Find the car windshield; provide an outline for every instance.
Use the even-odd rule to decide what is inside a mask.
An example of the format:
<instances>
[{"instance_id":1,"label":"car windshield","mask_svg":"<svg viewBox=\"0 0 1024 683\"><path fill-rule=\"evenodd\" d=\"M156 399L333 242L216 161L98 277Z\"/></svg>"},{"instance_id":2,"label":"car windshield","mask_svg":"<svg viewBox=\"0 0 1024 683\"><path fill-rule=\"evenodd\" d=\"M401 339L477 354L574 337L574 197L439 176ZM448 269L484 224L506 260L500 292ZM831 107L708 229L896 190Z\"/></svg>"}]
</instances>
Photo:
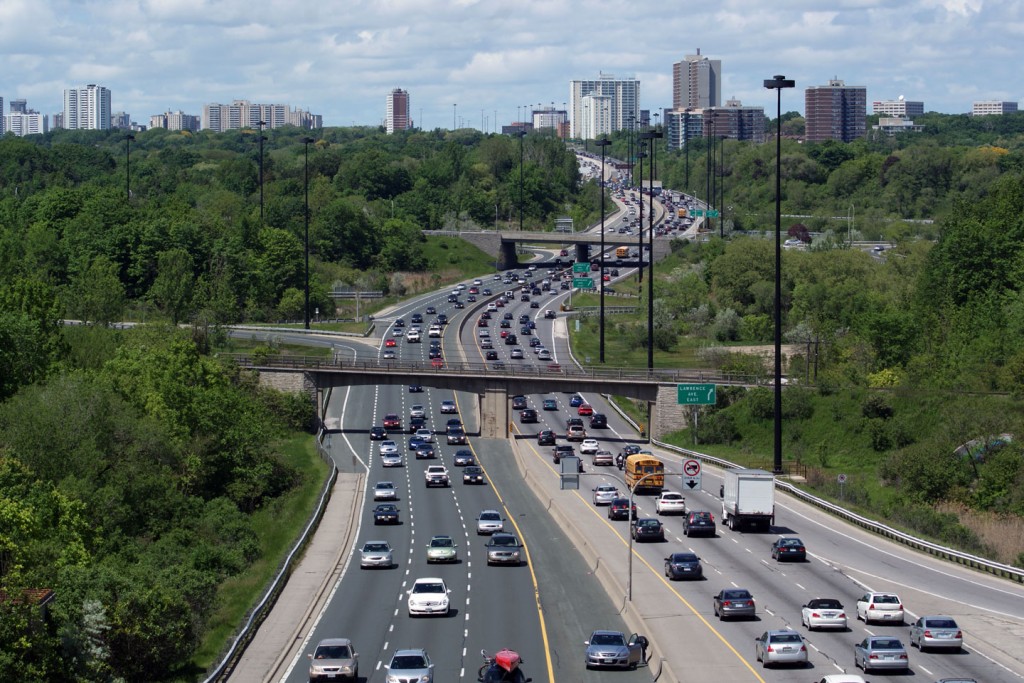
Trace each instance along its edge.
<instances>
[{"instance_id":1,"label":"car windshield","mask_svg":"<svg viewBox=\"0 0 1024 683\"><path fill-rule=\"evenodd\" d=\"M608 646L625 646L625 637L621 634L594 634L591 640L591 645Z\"/></svg>"},{"instance_id":2,"label":"car windshield","mask_svg":"<svg viewBox=\"0 0 1024 683\"><path fill-rule=\"evenodd\" d=\"M388 544L384 543L365 543L363 550L365 552L385 552L389 549Z\"/></svg>"},{"instance_id":3,"label":"car windshield","mask_svg":"<svg viewBox=\"0 0 1024 683\"><path fill-rule=\"evenodd\" d=\"M431 540L431 546L437 548L448 548L454 546L453 540L449 538L437 538Z\"/></svg>"},{"instance_id":4,"label":"car windshield","mask_svg":"<svg viewBox=\"0 0 1024 683\"><path fill-rule=\"evenodd\" d=\"M346 659L350 657L350 651L348 645L330 645L326 646L319 646L314 654L315 659Z\"/></svg>"},{"instance_id":5,"label":"car windshield","mask_svg":"<svg viewBox=\"0 0 1024 683\"><path fill-rule=\"evenodd\" d=\"M876 639L876 640L869 642L871 649L892 650L903 649L902 643L896 639Z\"/></svg>"},{"instance_id":6,"label":"car windshield","mask_svg":"<svg viewBox=\"0 0 1024 683\"><path fill-rule=\"evenodd\" d=\"M801 639L800 635L795 633L784 633L780 634L772 634L768 637L772 643L800 643Z\"/></svg>"},{"instance_id":7,"label":"car windshield","mask_svg":"<svg viewBox=\"0 0 1024 683\"><path fill-rule=\"evenodd\" d=\"M827 609L842 609L843 605L838 600L826 599L820 599L816 600L813 600L808 603L808 607L812 608Z\"/></svg>"},{"instance_id":8,"label":"car windshield","mask_svg":"<svg viewBox=\"0 0 1024 683\"><path fill-rule=\"evenodd\" d=\"M489 545L496 546L514 546L518 545L517 539L513 536L497 536L490 539Z\"/></svg>"},{"instance_id":9,"label":"car windshield","mask_svg":"<svg viewBox=\"0 0 1024 683\"><path fill-rule=\"evenodd\" d=\"M413 593L419 594L428 593L445 593L444 583L439 583L431 582L429 583L415 583L413 589Z\"/></svg>"},{"instance_id":10,"label":"car windshield","mask_svg":"<svg viewBox=\"0 0 1024 683\"><path fill-rule=\"evenodd\" d=\"M419 655L404 655L402 656L395 656L392 661L390 666L391 670L396 670L419 669L427 668L427 665L423 657Z\"/></svg>"}]
</instances>

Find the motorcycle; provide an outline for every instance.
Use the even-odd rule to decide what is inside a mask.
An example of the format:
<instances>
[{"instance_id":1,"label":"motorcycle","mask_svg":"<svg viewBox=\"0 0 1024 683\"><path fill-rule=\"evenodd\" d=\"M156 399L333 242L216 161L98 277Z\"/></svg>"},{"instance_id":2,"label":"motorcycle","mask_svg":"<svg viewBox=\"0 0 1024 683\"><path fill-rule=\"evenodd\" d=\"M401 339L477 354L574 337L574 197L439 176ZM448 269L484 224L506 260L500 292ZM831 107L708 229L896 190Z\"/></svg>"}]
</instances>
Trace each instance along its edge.
<instances>
[{"instance_id":1,"label":"motorcycle","mask_svg":"<svg viewBox=\"0 0 1024 683\"><path fill-rule=\"evenodd\" d=\"M479 668L477 680L481 683L531 683L532 679L525 676L519 666L523 661L517 652L504 648L491 657L485 650L480 650L485 663Z\"/></svg>"}]
</instances>

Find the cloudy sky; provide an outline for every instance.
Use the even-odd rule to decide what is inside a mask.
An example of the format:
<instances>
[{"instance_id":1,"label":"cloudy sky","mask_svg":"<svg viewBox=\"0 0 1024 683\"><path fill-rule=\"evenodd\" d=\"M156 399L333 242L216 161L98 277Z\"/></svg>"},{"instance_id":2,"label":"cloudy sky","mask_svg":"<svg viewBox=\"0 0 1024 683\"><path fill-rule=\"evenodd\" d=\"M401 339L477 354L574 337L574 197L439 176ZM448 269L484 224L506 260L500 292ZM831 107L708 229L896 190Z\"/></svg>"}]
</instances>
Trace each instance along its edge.
<instances>
[{"instance_id":1,"label":"cloudy sky","mask_svg":"<svg viewBox=\"0 0 1024 683\"><path fill-rule=\"evenodd\" d=\"M62 89L95 82L111 89L113 111L129 111L134 121L147 125L150 115L173 109L200 115L204 103L243 100L289 104L323 115L324 126L380 124L387 92L396 86L410 91L412 116L425 128L460 126L491 128L515 120L520 106L567 102L570 79L595 78L601 72L641 79L641 108L671 107L671 64L696 51L722 62L723 96L774 111L774 97L761 86L764 79L779 73L796 80L797 90L784 93L783 110L803 110L803 88L837 77L849 84L867 86L868 99L923 99L926 110L960 114L976 99L1024 100L1024 3L1012 0L609 0L0 0L0 98L26 98L30 107L49 114L62 110Z\"/></svg>"}]
</instances>

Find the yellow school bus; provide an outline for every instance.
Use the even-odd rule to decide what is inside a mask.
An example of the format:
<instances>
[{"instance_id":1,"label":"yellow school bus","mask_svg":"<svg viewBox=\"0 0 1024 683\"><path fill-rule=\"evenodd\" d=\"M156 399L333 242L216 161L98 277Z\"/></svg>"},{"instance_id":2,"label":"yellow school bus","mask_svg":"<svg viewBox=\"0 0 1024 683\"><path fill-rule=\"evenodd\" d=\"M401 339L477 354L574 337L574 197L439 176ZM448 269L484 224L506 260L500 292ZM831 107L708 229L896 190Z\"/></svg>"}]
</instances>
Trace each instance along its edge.
<instances>
[{"instance_id":1,"label":"yellow school bus","mask_svg":"<svg viewBox=\"0 0 1024 683\"><path fill-rule=\"evenodd\" d=\"M664 486L664 463L649 453L642 452L627 456L624 467L626 486L636 493L643 492L649 492L655 494L660 494Z\"/></svg>"},{"instance_id":2,"label":"yellow school bus","mask_svg":"<svg viewBox=\"0 0 1024 683\"><path fill-rule=\"evenodd\" d=\"M626 246L619 246L616 250L616 258L624 258L628 256L629 252L629 248Z\"/></svg>"}]
</instances>

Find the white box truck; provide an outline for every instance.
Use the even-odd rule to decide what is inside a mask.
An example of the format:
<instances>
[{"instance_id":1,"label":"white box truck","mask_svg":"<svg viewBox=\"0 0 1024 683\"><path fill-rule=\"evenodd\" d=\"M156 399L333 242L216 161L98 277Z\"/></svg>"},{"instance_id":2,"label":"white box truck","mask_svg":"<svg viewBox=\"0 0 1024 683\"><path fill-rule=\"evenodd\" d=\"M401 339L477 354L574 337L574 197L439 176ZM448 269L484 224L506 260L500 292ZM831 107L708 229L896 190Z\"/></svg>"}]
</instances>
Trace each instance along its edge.
<instances>
[{"instance_id":1,"label":"white box truck","mask_svg":"<svg viewBox=\"0 0 1024 683\"><path fill-rule=\"evenodd\" d=\"M733 530L745 527L767 532L774 523L774 475L768 471L756 469L733 469L724 471L724 480L722 490L722 524Z\"/></svg>"}]
</instances>

